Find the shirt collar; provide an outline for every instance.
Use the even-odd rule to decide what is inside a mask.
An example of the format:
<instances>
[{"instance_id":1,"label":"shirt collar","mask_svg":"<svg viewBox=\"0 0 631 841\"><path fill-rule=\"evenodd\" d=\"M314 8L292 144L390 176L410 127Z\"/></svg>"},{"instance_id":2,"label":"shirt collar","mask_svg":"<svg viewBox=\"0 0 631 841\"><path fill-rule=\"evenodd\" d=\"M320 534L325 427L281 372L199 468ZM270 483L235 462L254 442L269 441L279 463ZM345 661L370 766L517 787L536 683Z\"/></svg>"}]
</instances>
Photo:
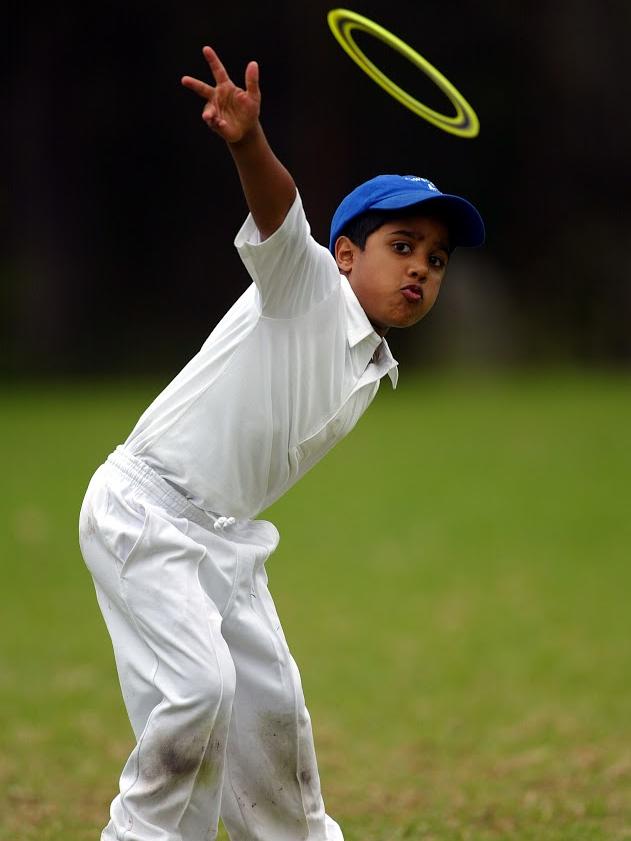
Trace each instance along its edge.
<instances>
[{"instance_id":1,"label":"shirt collar","mask_svg":"<svg viewBox=\"0 0 631 841\"><path fill-rule=\"evenodd\" d=\"M383 373L388 373L393 389L397 387L398 377L398 363L394 358L385 339L377 334L357 298L346 276L340 273L340 278L346 307L347 323L347 335L350 347L353 348L361 342L366 341L373 353L379 345L382 345Z\"/></svg>"}]
</instances>

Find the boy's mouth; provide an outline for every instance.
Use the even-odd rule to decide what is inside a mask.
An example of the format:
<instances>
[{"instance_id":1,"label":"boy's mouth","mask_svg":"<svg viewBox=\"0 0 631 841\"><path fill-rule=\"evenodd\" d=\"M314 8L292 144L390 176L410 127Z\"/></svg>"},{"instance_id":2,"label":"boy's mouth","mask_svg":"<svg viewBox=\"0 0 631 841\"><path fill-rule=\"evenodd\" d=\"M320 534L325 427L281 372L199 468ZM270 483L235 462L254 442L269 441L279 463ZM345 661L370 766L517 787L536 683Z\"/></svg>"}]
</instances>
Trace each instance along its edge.
<instances>
[{"instance_id":1,"label":"boy's mouth","mask_svg":"<svg viewBox=\"0 0 631 841\"><path fill-rule=\"evenodd\" d=\"M423 291L421 286L416 284L411 284L402 288L401 291L403 295L408 301L413 303L417 302L423 298Z\"/></svg>"}]
</instances>

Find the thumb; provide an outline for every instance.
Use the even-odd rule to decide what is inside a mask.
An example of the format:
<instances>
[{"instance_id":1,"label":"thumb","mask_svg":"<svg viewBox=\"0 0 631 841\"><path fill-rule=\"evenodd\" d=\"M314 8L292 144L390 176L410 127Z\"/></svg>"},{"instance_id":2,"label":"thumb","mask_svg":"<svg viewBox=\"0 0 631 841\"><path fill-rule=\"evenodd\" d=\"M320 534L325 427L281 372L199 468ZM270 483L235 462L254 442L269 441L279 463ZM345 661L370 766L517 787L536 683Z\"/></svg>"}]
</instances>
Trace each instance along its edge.
<instances>
[{"instance_id":1,"label":"thumb","mask_svg":"<svg viewBox=\"0 0 631 841\"><path fill-rule=\"evenodd\" d=\"M257 61L250 61L246 67L245 76L246 90L249 95L256 98L260 98L259 77L259 67Z\"/></svg>"}]
</instances>

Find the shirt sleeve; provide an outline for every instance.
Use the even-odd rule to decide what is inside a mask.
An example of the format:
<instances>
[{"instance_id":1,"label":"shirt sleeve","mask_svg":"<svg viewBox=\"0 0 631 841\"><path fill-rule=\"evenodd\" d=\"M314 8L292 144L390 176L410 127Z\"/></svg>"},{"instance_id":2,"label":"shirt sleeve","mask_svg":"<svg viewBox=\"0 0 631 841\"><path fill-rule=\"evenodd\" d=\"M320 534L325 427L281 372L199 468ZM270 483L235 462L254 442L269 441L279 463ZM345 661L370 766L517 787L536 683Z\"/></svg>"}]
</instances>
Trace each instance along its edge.
<instances>
[{"instance_id":1,"label":"shirt sleeve","mask_svg":"<svg viewBox=\"0 0 631 841\"><path fill-rule=\"evenodd\" d=\"M233 242L259 293L262 315L274 318L290 318L300 315L325 298L340 284L339 271L334 259L328 250L314 240L310 233L310 228L304 213L300 196L296 192L296 197L282 225L268 238L261 242L260 234L250 213Z\"/></svg>"}]
</instances>

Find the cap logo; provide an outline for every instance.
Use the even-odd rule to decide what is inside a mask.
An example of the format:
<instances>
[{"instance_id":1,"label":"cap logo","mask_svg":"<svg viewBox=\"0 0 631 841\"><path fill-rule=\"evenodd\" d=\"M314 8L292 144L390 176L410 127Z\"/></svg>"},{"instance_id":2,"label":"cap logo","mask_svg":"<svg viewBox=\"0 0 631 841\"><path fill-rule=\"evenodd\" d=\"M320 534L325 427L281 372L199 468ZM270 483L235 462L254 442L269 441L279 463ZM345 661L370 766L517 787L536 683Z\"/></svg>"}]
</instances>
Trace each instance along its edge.
<instances>
[{"instance_id":1,"label":"cap logo","mask_svg":"<svg viewBox=\"0 0 631 841\"><path fill-rule=\"evenodd\" d=\"M403 176L403 179L416 182L422 182L426 188L432 191L440 192L436 186L430 181L428 179L416 176L409 175L407 176Z\"/></svg>"}]
</instances>

